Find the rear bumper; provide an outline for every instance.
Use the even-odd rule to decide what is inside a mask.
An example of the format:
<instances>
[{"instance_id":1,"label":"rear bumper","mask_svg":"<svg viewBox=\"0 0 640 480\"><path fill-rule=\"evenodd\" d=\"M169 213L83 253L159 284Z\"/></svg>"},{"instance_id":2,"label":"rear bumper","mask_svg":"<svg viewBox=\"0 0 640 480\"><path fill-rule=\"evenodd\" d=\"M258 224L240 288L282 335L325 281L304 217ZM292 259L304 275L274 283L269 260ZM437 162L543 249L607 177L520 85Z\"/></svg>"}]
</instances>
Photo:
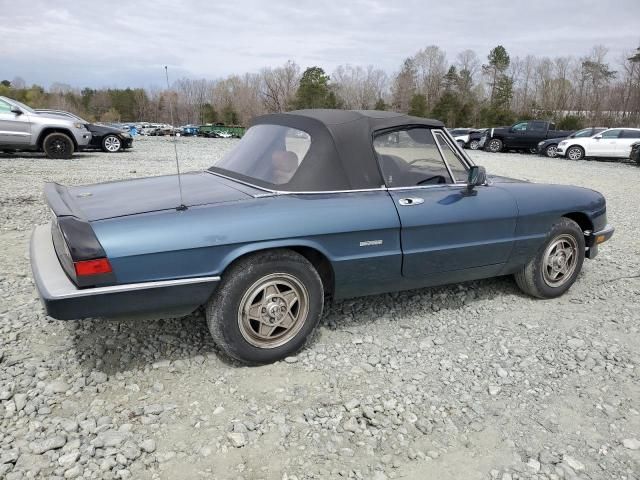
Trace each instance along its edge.
<instances>
[{"instance_id":1,"label":"rear bumper","mask_svg":"<svg viewBox=\"0 0 640 480\"><path fill-rule=\"evenodd\" d=\"M54 249L50 225L35 227L31 238L30 257L33 276L38 292L47 314L54 318L64 320L91 317L114 317L128 315L169 313L173 315L187 314L206 303L220 281L220 277L201 277L138 283L79 289L67 276L60 264Z\"/></svg>"},{"instance_id":2,"label":"rear bumper","mask_svg":"<svg viewBox=\"0 0 640 480\"><path fill-rule=\"evenodd\" d=\"M599 244L603 243L608 240L613 236L615 229L611 225L606 225L604 229L596 232L592 232L585 236L585 241L587 249L586 256L587 258L592 259L596 257L598 253L598 248Z\"/></svg>"}]
</instances>

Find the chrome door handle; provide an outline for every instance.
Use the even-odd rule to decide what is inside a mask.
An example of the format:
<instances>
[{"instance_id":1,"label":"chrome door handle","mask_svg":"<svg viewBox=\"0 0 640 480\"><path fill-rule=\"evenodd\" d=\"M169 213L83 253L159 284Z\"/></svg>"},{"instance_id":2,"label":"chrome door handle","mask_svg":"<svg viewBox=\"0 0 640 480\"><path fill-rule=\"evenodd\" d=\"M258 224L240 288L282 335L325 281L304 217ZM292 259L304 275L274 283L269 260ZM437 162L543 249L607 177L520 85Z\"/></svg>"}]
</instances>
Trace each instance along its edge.
<instances>
[{"instance_id":1,"label":"chrome door handle","mask_svg":"<svg viewBox=\"0 0 640 480\"><path fill-rule=\"evenodd\" d=\"M398 200L398 203L402 206L409 206L418 205L424 203L424 199L423 198L415 197L409 197L407 198L402 198Z\"/></svg>"}]
</instances>

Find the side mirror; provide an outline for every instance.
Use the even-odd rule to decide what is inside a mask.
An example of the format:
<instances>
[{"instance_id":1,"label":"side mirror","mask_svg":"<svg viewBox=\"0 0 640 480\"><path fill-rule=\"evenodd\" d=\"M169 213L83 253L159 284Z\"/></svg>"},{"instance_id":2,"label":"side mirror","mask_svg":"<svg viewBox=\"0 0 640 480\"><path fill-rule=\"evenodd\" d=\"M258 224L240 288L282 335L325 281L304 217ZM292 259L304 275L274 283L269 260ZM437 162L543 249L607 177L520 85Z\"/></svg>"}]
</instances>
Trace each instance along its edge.
<instances>
[{"instance_id":1,"label":"side mirror","mask_svg":"<svg viewBox=\"0 0 640 480\"><path fill-rule=\"evenodd\" d=\"M475 165L470 168L468 175L467 188L470 192L472 190L477 186L484 185L486 182L486 169L482 166L477 166Z\"/></svg>"},{"instance_id":2,"label":"side mirror","mask_svg":"<svg viewBox=\"0 0 640 480\"><path fill-rule=\"evenodd\" d=\"M23 114L23 112L19 107L15 106L11 106L10 110L11 112L17 114L15 115L19 115Z\"/></svg>"},{"instance_id":3,"label":"side mirror","mask_svg":"<svg viewBox=\"0 0 640 480\"><path fill-rule=\"evenodd\" d=\"M593 138L598 139L596 140L602 139L602 135L597 135Z\"/></svg>"}]
</instances>

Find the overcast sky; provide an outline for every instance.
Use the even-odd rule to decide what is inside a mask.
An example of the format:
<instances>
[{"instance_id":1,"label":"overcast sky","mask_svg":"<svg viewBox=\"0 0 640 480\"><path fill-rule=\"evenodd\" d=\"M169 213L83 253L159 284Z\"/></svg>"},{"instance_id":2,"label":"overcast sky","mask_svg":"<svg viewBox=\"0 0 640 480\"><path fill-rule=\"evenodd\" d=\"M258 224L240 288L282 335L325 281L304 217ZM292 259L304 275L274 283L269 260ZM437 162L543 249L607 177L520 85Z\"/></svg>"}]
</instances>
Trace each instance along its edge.
<instances>
[{"instance_id":1,"label":"overcast sky","mask_svg":"<svg viewBox=\"0 0 640 480\"><path fill-rule=\"evenodd\" d=\"M162 85L163 65L168 64L173 79L183 76L213 79L233 73L256 72L266 66L277 66L291 58L303 67L318 65L330 73L339 64L374 65L390 73L398 69L403 59L428 45L439 45L452 60L459 51L471 48L484 60L490 48L498 44L504 45L512 57L529 55L586 55L596 43L609 48L609 62L617 64L621 55L640 46L640 0L601 1L517 0L484 2L477 0L442 1L410 0L308 0L126 1L0 0L0 79L20 76L28 83L50 84L57 81L77 87L142 86Z\"/></svg>"}]
</instances>

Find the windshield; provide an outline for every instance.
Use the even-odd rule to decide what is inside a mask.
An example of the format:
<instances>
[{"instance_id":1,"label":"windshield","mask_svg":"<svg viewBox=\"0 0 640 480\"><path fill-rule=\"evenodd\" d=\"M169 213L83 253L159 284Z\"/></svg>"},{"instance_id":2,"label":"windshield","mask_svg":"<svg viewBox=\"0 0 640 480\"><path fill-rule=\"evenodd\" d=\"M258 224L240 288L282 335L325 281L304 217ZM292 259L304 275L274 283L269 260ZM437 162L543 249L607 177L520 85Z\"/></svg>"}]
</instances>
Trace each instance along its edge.
<instances>
[{"instance_id":1,"label":"windshield","mask_svg":"<svg viewBox=\"0 0 640 480\"><path fill-rule=\"evenodd\" d=\"M585 137L589 137L593 135L592 130L591 128L587 128L578 131L573 134L573 137L576 138Z\"/></svg>"},{"instance_id":2,"label":"windshield","mask_svg":"<svg viewBox=\"0 0 640 480\"><path fill-rule=\"evenodd\" d=\"M14 100L11 100L14 104L18 106L23 110L29 113L35 114L36 113L33 109L22 103Z\"/></svg>"},{"instance_id":3,"label":"windshield","mask_svg":"<svg viewBox=\"0 0 640 480\"><path fill-rule=\"evenodd\" d=\"M311 143L311 138L307 133L297 129L279 125L261 124L249 128L238 145L209 169L213 171L220 171L220 173L233 173L273 185L280 186L289 183L294 176L309 150Z\"/></svg>"}]
</instances>

